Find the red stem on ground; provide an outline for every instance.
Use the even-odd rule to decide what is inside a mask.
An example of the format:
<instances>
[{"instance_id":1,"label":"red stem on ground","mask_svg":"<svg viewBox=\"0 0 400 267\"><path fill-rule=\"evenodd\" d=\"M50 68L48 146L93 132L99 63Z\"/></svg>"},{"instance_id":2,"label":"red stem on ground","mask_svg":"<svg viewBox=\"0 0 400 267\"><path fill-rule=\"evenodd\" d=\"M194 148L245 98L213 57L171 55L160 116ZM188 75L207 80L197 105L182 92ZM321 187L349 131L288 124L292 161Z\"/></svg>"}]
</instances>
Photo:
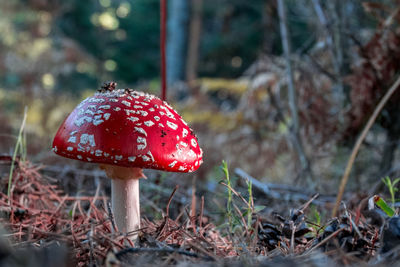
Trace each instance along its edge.
<instances>
[{"instance_id":1,"label":"red stem on ground","mask_svg":"<svg viewBox=\"0 0 400 267\"><path fill-rule=\"evenodd\" d=\"M166 0L160 0L160 43L161 65L161 98L162 100L166 100L167 85L166 82L166 29L167 9L167 5Z\"/></svg>"}]
</instances>

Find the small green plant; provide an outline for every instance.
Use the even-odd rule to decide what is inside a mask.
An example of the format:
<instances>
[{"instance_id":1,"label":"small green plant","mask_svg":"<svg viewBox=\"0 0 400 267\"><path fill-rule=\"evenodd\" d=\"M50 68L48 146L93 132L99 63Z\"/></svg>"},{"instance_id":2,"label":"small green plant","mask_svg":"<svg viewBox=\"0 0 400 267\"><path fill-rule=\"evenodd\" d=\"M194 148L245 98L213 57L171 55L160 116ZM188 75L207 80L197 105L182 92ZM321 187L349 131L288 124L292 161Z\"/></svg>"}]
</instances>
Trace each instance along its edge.
<instances>
[{"instance_id":1,"label":"small green plant","mask_svg":"<svg viewBox=\"0 0 400 267\"><path fill-rule=\"evenodd\" d=\"M400 178L396 178L396 179L392 181L389 177L390 176L385 176L387 177L382 178L383 183L385 184L389 191L391 198L391 202L393 207L395 203L395 194L398 190L398 188L394 186L400 181Z\"/></svg>"},{"instance_id":2,"label":"small green plant","mask_svg":"<svg viewBox=\"0 0 400 267\"><path fill-rule=\"evenodd\" d=\"M307 223L308 227L312 227L314 230L314 231L307 234L310 236L315 237L319 233L325 229L325 228L326 227L321 225L322 218L321 213L320 213L315 205L311 204L310 207L309 211L309 215L307 217Z\"/></svg>"},{"instance_id":3,"label":"small green plant","mask_svg":"<svg viewBox=\"0 0 400 267\"><path fill-rule=\"evenodd\" d=\"M222 161L221 168L225 176L224 180L219 183L227 187L227 198L226 215L228 220L228 224L230 233L233 233L237 227L245 227L246 231L249 231L252 227L252 218L254 214L260 211L266 207L264 206L255 206L253 196L252 189L252 185L251 181L247 180L246 181L248 196L247 200L242 196L240 192L236 191L233 187L231 177L230 179L227 163L224 161ZM240 208L234 202L233 196L237 197L244 203L244 207Z\"/></svg>"},{"instance_id":4,"label":"small green plant","mask_svg":"<svg viewBox=\"0 0 400 267\"><path fill-rule=\"evenodd\" d=\"M226 209L227 213L229 227L229 231L232 232L233 230L233 220L232 205L232 192L231 187L232 189L231 181L228 168L226 161L223 160L221 165L221 169L223 172L224 173L228 191L228 196L227 205Z\"/></svg>"},{"instance_id":5,"label":"small green plant","mask_svg":"<svg viewBox=\"0 0 400 267\"><path fill-rule=\"evenodd\" d=\"M252 193L252 185L251 181L247 180L246 181L246 185L247 183L249 197L248 202L248 206L246 211L247 215L247 224L248 228L252 228L251 227L252 216L254 208L254 203Z\"/></svg>"},{"instance_id":6,"label":"small green plant","mask_svg":"<svg viewBox=\"0 0 400 267\"><path fill-rule=\"evenodd\" d=\"M15 146L11 164L8 183L8 186L7 195L10 202L11 192L11 188L14 169L17 156L18 153L20 152L22 156L22 160L26 160L26 140L24 132L27 115L28 108L26 107L25 107L23 120L22 121L19 131L16 144Z\"/></svg>"},{"instance_id":7,"label":"small green plant","mask_svg":"<svg viewBox=\"0 0 400 267\"><path fill-rule=\"evenodd\" d=\"M312 223L315 225L320 225L321 223L321 216L315 205L311 205L310 208L312 216L311 219L312 217Z\"/></svg>"},{"instance_id":8,"label":"small green plant","mask_svg":"<svg viewBox=\"0 0 400 267\"><path fill-rule=\"evenodd\" d=\"M370 198L371 206L374 204L375 204L386 213L389 217L393 217L395 215L395 211L384 201L384 199L377 195L374 195L374 196Z\"/></svg>"}]
</instances>

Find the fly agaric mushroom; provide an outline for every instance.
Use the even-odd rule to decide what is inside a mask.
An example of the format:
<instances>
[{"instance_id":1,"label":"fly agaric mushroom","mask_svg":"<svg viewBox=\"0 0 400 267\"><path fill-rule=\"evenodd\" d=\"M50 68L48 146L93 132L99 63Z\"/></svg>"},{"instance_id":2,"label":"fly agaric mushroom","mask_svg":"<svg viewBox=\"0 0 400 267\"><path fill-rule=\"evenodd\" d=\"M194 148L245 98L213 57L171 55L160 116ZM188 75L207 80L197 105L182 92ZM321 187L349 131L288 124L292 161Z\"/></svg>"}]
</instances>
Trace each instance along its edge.
<instances>
[{"instance_id":1,"label":"fly agaric mushroom","mask_svg":"<svg viewBox=\"0 0 400 267\"><path fill-rule=\"evenodd\" d=\"M196 170L202 162L202 151L193 132L186 123L169 104L152 95L127 89L115 89L116 83L111 82L102 87L100 91L80 103L65 120L57 132L53 142L53 151L59 155L69 158L88 162L99 163L101 167L112 180L112 207L116 224L120 232L129 233L140 228L139 179L143 177L142 169L147 168L175 172L191 172ZM131 238L136 239L137 233Z\"/></svg>"}]
</instances>

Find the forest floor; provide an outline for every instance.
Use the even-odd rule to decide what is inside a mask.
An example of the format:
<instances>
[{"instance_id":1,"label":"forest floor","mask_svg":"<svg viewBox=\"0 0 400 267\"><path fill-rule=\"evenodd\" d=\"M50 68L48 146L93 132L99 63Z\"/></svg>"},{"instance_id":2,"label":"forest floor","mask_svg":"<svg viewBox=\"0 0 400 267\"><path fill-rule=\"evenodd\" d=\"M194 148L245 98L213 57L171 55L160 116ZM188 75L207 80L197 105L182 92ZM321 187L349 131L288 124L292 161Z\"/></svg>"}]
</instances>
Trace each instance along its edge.
<instances>
[{"instance_id":1,"label":"forest floor","mask_svg":"<svg viewBox=\"0 0 400 267\"><path fill-rule=\"evenodd\" d=\"M218 185L222 193L210 192L220 198L222 205L219 213L212 209L220 203L212 203L206 188L191 188L165 187L172 182L159 176L151 188L144 186L141 202L143 215L137 243L133 245L128 236L118 233L113 220L106 189L99 182L94 194L66 193L52 175L57 171L44 166L16 160L9 197L3 190L0 194L1 223L3 227L0 243L0 266L144 266L148 265L249 266L335 266L339 265L356 266L377 266L396 265L399 259L400 221L397 216L389 217L379 209L368 209L368 199L354 194L342 207L338 216L331 219L330 215L334 200L333 196L311 195L305 189L275 184L269 186L268 191L259 184L253 186L248 182L241 188L237 182L234 189L226 164L222 166L226 176ZM3 188L7 188L9 177L7 171L12 163L11 157L1 157L0 164L4 167L1 173ZM86 175L101 175L99 171L86 171ZM247 176L242 170L238 169L234 172L238 176ZM58 175L68 176L70 169ZM157 216L145 217L156 212Z\"/></svg>"}]
</instances>

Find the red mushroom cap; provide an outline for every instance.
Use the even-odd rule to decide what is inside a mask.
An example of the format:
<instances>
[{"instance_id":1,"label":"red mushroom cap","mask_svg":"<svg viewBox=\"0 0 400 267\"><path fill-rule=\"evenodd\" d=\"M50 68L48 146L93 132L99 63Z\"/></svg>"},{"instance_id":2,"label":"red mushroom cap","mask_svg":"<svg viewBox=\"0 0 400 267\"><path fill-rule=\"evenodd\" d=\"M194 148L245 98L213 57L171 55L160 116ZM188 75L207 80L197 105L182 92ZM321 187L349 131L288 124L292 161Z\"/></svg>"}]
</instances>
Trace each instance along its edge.
<instances>
[{"instance_id":1,"label":"red mushroom cap","mask_svg":"<svg viewBox=\"0 0 400 267\"><path fill-rule=\"evenodd\" d=\"M99 92L81 102L66 119L60 127L53 141L53 152L65 157L90 162L109 164L130 167L148 168L178 172L190 172L196 170L202 162L202 151L193 132L177 112L167 103L152 95L127 89L120 89L103 92Z\"/></svg>"}]
</instances>

